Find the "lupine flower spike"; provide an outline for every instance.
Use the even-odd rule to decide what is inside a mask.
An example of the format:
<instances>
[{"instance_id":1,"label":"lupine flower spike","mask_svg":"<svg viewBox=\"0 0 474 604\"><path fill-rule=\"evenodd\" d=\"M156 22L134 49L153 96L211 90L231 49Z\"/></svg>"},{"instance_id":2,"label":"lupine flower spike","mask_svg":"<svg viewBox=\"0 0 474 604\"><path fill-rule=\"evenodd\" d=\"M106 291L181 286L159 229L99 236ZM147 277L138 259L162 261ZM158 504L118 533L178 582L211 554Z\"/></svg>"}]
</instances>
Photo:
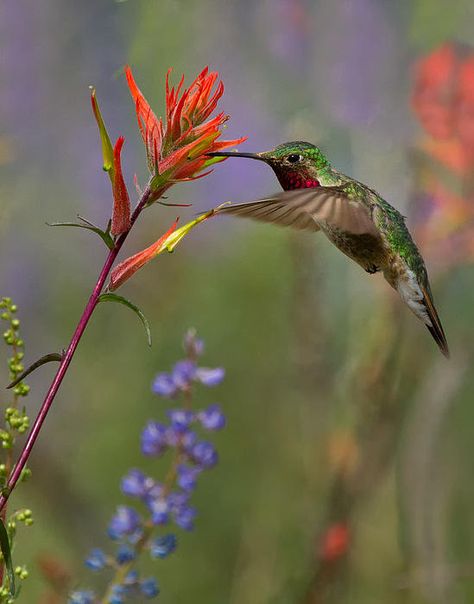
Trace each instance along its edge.
<instances>
[{"instance_id":1,"label":"lupine flower spike","mask_svg":"<svg viewBox=\"0 0 474 604\"><path fill-rule=\"evenodd\" d=\"M220 406L214 403L201 410L192 409L192 390L198 383L208 387L218 386L224 377L224 369L199 367L197 361L203 350L203 342L196 335L195 330L189 330L185 337L184 344L186 358L177 362L169 373L159 373L152 384L152 391L162 398L173 399L178 404L167 411L168 423L149 421L141 434L141 449L144 456L155 458L167 455L170 461L169 468L163 481L159 481L137 469L132 469L122 478L121 489L123 494L134 500L141 513L130 505L119 505L108 526L108 536L117 544L115 554L110 556L100 549L93 549L85 561L86 566L96 573L108 568L114 570L114 577L108 586L104 598L99 598L91 591L77 591L70 595L69 604L95 604L100 601L109 604L123 604L129 597L154 598L159 594L159 586L154 578L140 578L137 566L140 555L147 554L154 560L163 560L174 552L178 544L176 529L193 530L197 511L190 503L192 494L202 473L214 467L218 461L218 454L213 444L207 440L201 440L198 433L202 431L210 433L225 427L225 417Z\"/></svg>"}]
</instances>

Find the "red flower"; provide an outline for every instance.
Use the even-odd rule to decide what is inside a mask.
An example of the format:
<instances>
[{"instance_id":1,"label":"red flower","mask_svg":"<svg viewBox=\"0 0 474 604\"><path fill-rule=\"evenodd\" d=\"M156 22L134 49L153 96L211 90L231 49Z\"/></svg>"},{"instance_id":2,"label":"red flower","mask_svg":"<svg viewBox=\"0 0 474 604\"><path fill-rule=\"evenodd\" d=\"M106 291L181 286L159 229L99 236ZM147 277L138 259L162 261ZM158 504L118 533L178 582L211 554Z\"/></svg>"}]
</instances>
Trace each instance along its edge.
<instances>
[{"instance_id":1,"label":"red flower","mask_svg":"<svg viewBox=\"0 0 474 604\"><path fill-rule=\"evenodd\" d=\"M117 266L112 272L108 289L112 291L116 289L132 276L137 271L157 255L164 249L164 243L168 238L176 229L178 220L176 220L167 232L164 233L157 241L147 248L126 259Z\"/></svg>"},{"instance_id":2,"label":"red flower","mask_svg":"<svg viewBox=\"0 0 474 604\"><path fill-rule=\"evenodd\" d=\"M344 523L340 522L334 524L329 527L323 537L321 545L321 558L327 562L333 562L344 556L347 552L350 541L350 534L348 526Z\"/></svg>"},{"instance_id":3,"label":"red flower","mask_svg":"<svg viewBox=\"0 0 474 604\"><path fill-rule=\"evenodd\" d=\"M169 70L166 80L166 117L164 121L156 116L135 82L130 67L126 67L125 71L129 88L135 103L139 128L146 148L149 168L154 176L152 186L157 192L150 201L156 200L174 181L194 179L205 168L223 159L206 157L205 153L218 151L242 143L247 137L225 141L216 141L221 135L221 128L228 119L227 115L220 113L209 119L225 89L216 72L209 72L207 67L201 72L188 88L183 90L184 75L176 88L169 85Z\"/></svg>"},{"instance_id":4,"label":"red flower","mask_svg":"<svg viewBox=\"0 0 474 604\"><path fill-rule=\"evenodd\" d=\"M115 145L113 153L114 169L112 188L113 188L114 205L113 210L111 226L111 234L115 236L127 231L131 227L130 212L130 202L128 192L123 177L121 165L121 152L124 141L124 137L119 137Z\"/></svg>"}]
</instances>

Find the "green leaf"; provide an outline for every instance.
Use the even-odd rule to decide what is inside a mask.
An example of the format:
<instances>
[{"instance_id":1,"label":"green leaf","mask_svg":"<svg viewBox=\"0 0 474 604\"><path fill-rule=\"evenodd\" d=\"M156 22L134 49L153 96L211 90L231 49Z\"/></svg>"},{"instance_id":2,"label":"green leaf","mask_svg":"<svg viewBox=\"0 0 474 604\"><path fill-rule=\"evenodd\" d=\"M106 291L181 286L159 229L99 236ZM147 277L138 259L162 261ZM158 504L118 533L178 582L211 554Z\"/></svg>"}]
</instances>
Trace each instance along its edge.
<instances>
[{"instance_id":1,"label":"green leaf","mask_svg":"<svg viewBox=\"0 0 474 604\"><path fill-rule=\"evenodd\" d=\"M93 111L99 130L101 140L103 161L103 170L109 173L112 185L114 181L114 159L113 148L97 101L95 88L91 86L90 88L91 92L91 102Z\"/></svg>"},{"instance_id":2,"label":"green leaf","mask_svg":"<svg viewBox=\"0 0 474 604\"><path fill-rule=\"evenodd\" d=\"M25 379L28 375L41 366L49 362L61 362L63 358L63 354L59 353L50 353L43 356L28 367L13 381L5 388L10 389L12 388Z\"/></svg>"},{"instance_id":3,"label":"green leaf","mask_svg":"<svg viewBox=\"0 0 474 604\"><path fill-rule=\"evenodd\" d=\"M10 543L7 531L5 527L4 523L2 519L0 519L0 545L4 560L6 568L9 581L9 589L10 595L13 599L15 596L15 578L12 561Z\"/></svg>"},{"instance_id":4,"label":"green leaf","mask_svg":"<svg viewBox=\"0 0 474 604\"><path fill-rule=\"evenodd\" d=\"M81 228L89 230L99 235L109 249L113 249L114 245L115 245L112 237L108 229L105 231L83 218L79 217L79 218L84 223L69 222L65 222L45 223L49 226L63 226Z\"/></svg>"},{"instance_id":5,"label":"green leaf","mask_svg":"<svg viewBox=\"0 0 474 604\"><path fill-rule=\"evenodd\" d=\"M152 345L151 332L149 323L147 319L141 309L122 296L112 293L108 292L100 295L98 302L109 301L117 302L126 306L132 310L138 317L142 323L144 328L146 332L148 344L150 346Z\"/></svg>"}]
</instances>

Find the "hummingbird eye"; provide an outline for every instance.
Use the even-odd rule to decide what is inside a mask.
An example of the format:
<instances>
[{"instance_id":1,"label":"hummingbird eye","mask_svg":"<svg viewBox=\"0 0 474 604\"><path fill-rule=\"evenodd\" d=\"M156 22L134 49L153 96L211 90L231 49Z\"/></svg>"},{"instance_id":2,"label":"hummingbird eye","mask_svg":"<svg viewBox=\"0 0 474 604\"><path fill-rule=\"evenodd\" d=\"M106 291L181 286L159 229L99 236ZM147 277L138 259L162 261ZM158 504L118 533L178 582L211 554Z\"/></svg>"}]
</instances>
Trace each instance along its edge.
<instances>
[{"instance_id":1,"label":"hummingbird eye","mask_svg":"<svg viewBox=\"0 0 474 604\"><path fill-rule=\"evenodd\" d=\"M293 164L301 162L303 160L303 156L301 154L293 153L295 154L291 154L286 158L289 163Z\"/></svg>"}]
</instances>

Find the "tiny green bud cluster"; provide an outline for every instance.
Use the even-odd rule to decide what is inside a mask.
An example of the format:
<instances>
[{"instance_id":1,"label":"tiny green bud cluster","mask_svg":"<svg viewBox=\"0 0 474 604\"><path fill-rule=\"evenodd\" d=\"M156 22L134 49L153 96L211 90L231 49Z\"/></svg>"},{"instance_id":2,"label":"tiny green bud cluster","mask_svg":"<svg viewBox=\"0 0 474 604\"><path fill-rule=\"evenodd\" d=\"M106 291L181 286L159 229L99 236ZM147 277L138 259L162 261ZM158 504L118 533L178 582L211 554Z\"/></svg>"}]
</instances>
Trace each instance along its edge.
<instances>
[{"instance_id":1,"label":"tiny green bud cluster","mask_svg":"<svg viewBox=\"0 0 474 604\"><path fill-rule=\"evenodd\" d=\"M19 402L21 397L27 397L30 387L20 380L10 391L13 395L3 408L4 423L0 428L0 450L4 449L3 458L0 454L0 487L4 490L8 489L7 484L12 465L13 455L12 451L17 437L25 433L29 427L29 419L25 409ZM24 343L20 336L20 320L16 317L17 307L10 298L5 297L0 299L0 319L6 323L6 328L3 332L4 343L11 349L11 355L7 360L10 381L15 381L23 373ZM5 522L11 550L13 548L17 529L20 524L26 527L33 525L33 517L31 509L25 508L13 512L8 517ZM3 577L3 582L0 588L0 604L8 604L13 601L10 591L9 578L4 568ZM23 580L28 577L28 571L25 566L20 564L13 568L16 579ZM21 474L20 480L25 481L32 473L26 467ZM0 553L0 565L4 565L3 557Z\"/></svg>"}]
</instances>

